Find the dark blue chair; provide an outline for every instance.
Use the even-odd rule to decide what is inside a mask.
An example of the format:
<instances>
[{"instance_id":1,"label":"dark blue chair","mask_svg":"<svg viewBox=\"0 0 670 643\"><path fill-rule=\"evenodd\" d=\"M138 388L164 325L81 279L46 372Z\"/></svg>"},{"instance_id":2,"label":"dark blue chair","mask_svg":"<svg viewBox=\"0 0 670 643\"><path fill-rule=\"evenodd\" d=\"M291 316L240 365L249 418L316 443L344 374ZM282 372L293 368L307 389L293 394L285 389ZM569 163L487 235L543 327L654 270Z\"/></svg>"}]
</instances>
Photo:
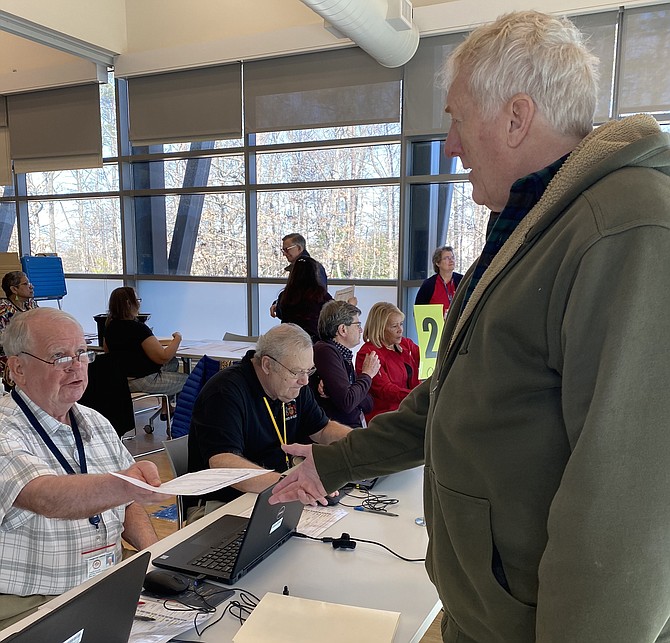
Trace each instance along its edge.
<instances>
[{"instance_id":1,"label":"dark blue chair","mask_svg":"<svg viewBox=\"0 0 670 643\"><path fill-rule=\"evenodd\" d=\"M191 417L196 398L209 378L220 370L221 365L219 361L204 355L197 363L189 375L183 388L177 399L175 411L172 418L171 433L171 438L177 438L188 434L190 427Z\"/></svg>"}]
</instances>

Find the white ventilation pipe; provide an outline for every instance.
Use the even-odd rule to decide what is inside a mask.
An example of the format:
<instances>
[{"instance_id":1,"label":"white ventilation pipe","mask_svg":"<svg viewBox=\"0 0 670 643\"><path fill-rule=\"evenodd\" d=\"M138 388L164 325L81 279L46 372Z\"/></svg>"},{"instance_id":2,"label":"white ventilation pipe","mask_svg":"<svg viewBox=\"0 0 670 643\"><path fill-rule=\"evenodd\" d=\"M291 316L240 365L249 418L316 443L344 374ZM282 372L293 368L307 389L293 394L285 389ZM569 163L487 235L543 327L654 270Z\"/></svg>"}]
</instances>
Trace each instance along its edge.
<instances>
[{"instance_id":1,"label":"white ventilation pipe","mask_svg":"<svg viewBox=\"0 0 670 643\"><path fill-rule=\"evenodd\" d=\"M312 9L343 34L349 38L381 64L386 67L398 67L409 61L415 53L419 43L419 29L412 21L410 29L398 31L386 20L389 7L389 0L302 0L302 2ZM390 0L396 4L398 0Z\"/></svg>"}]
</instances>

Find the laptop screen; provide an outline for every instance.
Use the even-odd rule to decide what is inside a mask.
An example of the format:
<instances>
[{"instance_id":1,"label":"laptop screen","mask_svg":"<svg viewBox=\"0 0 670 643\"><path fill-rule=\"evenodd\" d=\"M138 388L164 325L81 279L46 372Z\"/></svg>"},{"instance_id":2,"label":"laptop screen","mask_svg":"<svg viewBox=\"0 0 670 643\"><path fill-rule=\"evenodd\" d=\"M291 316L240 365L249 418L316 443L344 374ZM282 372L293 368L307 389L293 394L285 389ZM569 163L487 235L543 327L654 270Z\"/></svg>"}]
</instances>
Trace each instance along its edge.
<instances>
[{"instance_id":1,"label":"laptop screen","mask_svg":"<svg viewBox=\"0 0 670 643\"><path fill-rule=\"evenodd\" d=\"M139 597L151 554L146 552L135 556L114 568L112 572L94 579L79 589L80 591L66 602L50 610L48 602L38 613L44 610L44 615L26 626L20 631L3 640L3 643L85 643L127 643L133 623Z\"/></svg>"}]
</instances>

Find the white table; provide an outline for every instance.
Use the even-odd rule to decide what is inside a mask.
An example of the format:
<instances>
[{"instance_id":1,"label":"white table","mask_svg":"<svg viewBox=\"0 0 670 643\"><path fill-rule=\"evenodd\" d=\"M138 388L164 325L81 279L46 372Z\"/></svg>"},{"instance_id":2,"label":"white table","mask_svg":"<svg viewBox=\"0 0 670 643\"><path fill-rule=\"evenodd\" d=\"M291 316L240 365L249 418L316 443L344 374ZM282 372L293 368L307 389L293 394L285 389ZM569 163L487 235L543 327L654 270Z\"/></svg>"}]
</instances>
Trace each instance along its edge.
<instances>
[{"instance_id":1,"label":"white table","mask_svg":"<svg viewBox=\"0 0 670 643\"><path fill-rule=\"evenodd\" d=\"M267 592L281 593L285 584L293 596L344 604L401 612L395 643L418 642L433 621L441 606L435 589L428 579L423 563L411 563L400 560L377 545L358 543L355 550L336 550L329 544L296 538L292 538L242 579L234 586L249 590L260 598ZM424 558L426 550L427 537L425 528L417 525L414 519L423 515L422 500L423 467L388 476L373 490L400 499L399 503L389 510L400 515L396 518L349 510L348 515L322 535L338 536L344 531L353 537L380 542L407 558ZM164 539L151 548L154 557L225 513L241 513L253 504L256 495L246 494L206 517ZM208 629L200 639L193 630L177 638L183 640L210 643L230 642L239 628L239 622L227 614L222 621ZM342 502L353 505L360 501L345 497Z\"/></svg>"},{"instance_id":2,"label":"white table","mask_svg":"<svg viewBox=\"0 0 670 643\"><path fill-rule=\"evenodd\" d=\"M186 373L191 371L191 360L198 360L205 355L212 358L220 361L229 360L241 360L248 350L253 350L255 347L255 342L247 342L227 340L192 340L184 339L175 355L184 361Z\"/></svg>"}]
</instances>

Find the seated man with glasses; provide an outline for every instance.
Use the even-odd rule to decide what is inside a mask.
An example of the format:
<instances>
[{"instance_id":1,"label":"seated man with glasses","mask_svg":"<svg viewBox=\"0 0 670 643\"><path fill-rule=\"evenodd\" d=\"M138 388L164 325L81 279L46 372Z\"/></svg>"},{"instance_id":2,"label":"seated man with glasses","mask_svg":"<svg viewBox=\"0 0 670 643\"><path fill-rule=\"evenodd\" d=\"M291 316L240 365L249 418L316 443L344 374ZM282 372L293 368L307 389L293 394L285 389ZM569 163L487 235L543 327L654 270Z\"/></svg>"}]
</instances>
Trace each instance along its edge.
<instances>
[{"instance_id":1,"label":"seated man with glasses","mask_svg":"<svg viewBox=\"0 0 670 643\"><path fill-rule=\"evenodd\" d=\"M311 257L306 248L306 240L300 233L290 233L282 238L281 252L289 263L284 270L289 273L296 260L302 257ZM327 275L325 269L321 263L317 262L318 266L318 273L323 286L327 288ZM275 300L270 307L270 316L276 317L277 300Z\"/></svg>"},{"instance_id":2,"label":"seated man with glasses","mask_svg":"<svg viewBox=\"0 0 670 643\"><path fill-rule=\"evenodd\" d=\"M3 343L8 359L8 369L15 386L12 392L0 399L0 563L0 630L23 617L54 596L69 590L122 559L121 537L139 550L156 542L157 538L146 512L140 503L159 502L169 497L142 489L110 474L119 472L156 486L161 485L158 471L152 462L135 462L108 421L94 410L77 404L87 385L87 367L96 355L88 351L81 326L71 315L53 308L38 308L14 317L3 334Z\"/></svg>"},{"instance_id":3,"label":"seated man with glasses","mask_svg":"<svg viewBox=\"0 0 670 643\"><path fill-rule=\"evenodd\" d=\"M314 372L312 341L305 331L293 324L287 323L273 328L258 339L255 351L249 351L241 362L219 372L208 380L195 402L189 436L188 470L192 472L214 467L245 468L263 468L273 471L217 491L199 500L188 498L200 506L187 508L189 522L245 492L259 492L278 481L281 474L293 464L280 447L286 443L310 443L329 444L347 435L350 428L329 419L315 400L307 383Z\"/></svg>"},{"instance_id":4,"label":"seated man with glasses","mask_svg":"<svg viewBox=\"0 0 670 643\"><path fill-rule=\"evenodd\" d=\"M369 352L362 364L361 373L357 374L352 362L353 350L362 340L362 324L359 319L360 309L348 302L334 300L324 304L318 319L318 329L321 340L314 345L314 359L317 371L311 382L316 399L329 417L353 428L365 427L365 414L373 410L373 400L369 392L373 379L380 370L380 361L375 351Z\"/></svg>"}]
</instances>

